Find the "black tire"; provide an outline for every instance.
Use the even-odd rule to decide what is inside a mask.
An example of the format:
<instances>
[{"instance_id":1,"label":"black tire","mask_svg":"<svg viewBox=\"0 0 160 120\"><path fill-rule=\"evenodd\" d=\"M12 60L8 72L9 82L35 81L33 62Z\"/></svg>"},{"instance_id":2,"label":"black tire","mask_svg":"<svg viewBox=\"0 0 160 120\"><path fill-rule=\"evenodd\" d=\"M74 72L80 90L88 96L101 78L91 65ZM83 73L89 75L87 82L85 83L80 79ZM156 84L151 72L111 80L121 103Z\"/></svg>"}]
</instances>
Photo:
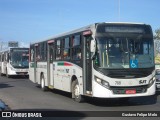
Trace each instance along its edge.
<instances>
[{"instance_id":1,"label":"black tire","mask_svg":"<svg viewBox=\"0 0 160 120\"><path fill-rule=\"evenodd\" d=\"M84 97L81 95L80 94L79 87L78 80L76 80L72 82L72 99L73 97L75 101L81 103L79 102L84 102Z\"/></svg>"},{"instance_id":2,"label":"black tire","mask_svg":"<svg viewBox=\"0 0 160 120\"><path fill-rule=\"evenodd\" d=\"M45 91L49 90L48 89L45 85L45 81L43 73L41 76L41 81L40 85L42 90Z\"/></svg>"}]
</instances>

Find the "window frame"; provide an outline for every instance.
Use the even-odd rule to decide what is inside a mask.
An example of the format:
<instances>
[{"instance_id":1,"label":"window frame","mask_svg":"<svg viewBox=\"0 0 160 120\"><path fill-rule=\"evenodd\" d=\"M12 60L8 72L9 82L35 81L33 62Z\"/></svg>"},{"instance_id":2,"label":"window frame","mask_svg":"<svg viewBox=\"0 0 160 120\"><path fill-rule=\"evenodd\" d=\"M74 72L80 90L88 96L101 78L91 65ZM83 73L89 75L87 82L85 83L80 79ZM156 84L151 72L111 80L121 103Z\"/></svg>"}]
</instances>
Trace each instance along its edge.
<instances>
[{"instance_id":1,"label":"window frame","mask_svg":"<svg viewBox=\"0 0 160 120\"><path fill-rule=\"evenodd\" d=\"M81 60L82 58L82 50L83 52L82 47L82 38L81 34L76 34L72 36L72 41L71 45L72 53L71 52L72 60L76 61L74 60ZM74 44L74 41L77 41L77 39L74 38L78 38L76 37L80 38L78 39L80 41L78 43L80 44ZM80 51L79 52L79 50L80 50ZM77 51L78 51L78 52L77 53Z\"/></svg>"}]
</instances>

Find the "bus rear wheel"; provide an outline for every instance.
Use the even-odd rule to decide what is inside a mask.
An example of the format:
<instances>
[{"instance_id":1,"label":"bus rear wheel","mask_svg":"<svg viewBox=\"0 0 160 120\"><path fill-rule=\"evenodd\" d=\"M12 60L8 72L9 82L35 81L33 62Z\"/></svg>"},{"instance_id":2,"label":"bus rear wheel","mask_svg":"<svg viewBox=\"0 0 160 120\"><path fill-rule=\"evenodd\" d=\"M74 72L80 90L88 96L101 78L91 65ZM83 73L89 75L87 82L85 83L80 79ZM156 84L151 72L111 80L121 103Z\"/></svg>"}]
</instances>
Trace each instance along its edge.
<instances>
[{"instance_id":1,"label":"bus rear wheel","mask_svg":"<svg viewBox=\"0 0 160 120\"><path fill-rule=\"evenodd\" d=\"M45 82L44 75L41 75L41 88L43 91L47 91L49 89L45 86Z\"/></svg>"},{"instance_id":2,"label":"bus rear wheel","mask_svg":"<svg viewBox=\"0 0 160 120\"><path fill-rule=\"evenodd\" d=\"M81 102L85 101L84 100L83 96L81 95L80 94L80 88L78 82L78 80L76 80L72 82L72 99L73 97L75 101L80 103Z\"/></svg>"}]
</instances>

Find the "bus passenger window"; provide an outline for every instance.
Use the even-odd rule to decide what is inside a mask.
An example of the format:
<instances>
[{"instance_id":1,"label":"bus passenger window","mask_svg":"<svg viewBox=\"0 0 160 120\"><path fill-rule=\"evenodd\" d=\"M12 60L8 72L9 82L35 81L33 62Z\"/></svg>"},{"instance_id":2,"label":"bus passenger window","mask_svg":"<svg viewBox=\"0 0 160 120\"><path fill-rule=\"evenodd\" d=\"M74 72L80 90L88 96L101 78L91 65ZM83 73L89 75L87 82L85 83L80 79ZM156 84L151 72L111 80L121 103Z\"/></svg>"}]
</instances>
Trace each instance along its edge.
<instances>
[{"instance_id":1,"label":"bus passenger window","mask_svg":"<svg viewBox=\"0 0 160 120\"><path fill-rule=\"evenodd\" d=\"M80 35L75 35L73 38L72 43L73 47L72 45L72 56L74 60L80 60L81 58L81 51L82 53L81 48L81 42Z\"/></svg>"},{"instance_id":2,"label":"bus passenger window","mask_svg":"<svg viewBox=\"0 0 160 120\"><path fill-rule=\"evenodd\" d=\"M80 40L80 35L75 35L77 36L74 36L72 41L73 47L78 46L79 46L81 41Z\"/></svg>"},{"instance_id":3,"label":"bus passenger window","mask_svg":"<svg viewBox=\"0 0 160 120\"><path fill-rule=\"evenodd\" d=\"M31 49L31 62L35 61L34 60L34 51L35 50Z\"/></svg>"},{"instance_id":4,"label":"bus passenger window","mask_svg":"<svg viewBox=\"0 0 160 120\"><path fill-rule=\"evenodd\" d=\"M64 59L70 59L70 49L64 49L63 55Z\"/></svg>"},{"instance_id":5,"label":"bus passenger window","mask_svg":"<svg viewBox=\"0 0 160 120\"><path fill-rule=\"evenodd\" d=\"M40 61L40 50L39 46L37 46L36 51L36 61Z\"/></svg>"},{"instance_id":6,"label":"bus passenger window","mask_svg":"<svg viewBox=\"0 0 160 120\"><path fill-rule=\"evenodd\" d=\"M73 54L71 55L73 55L73 59L76 60L82 59L81 58L81 49L79 48L73 48L73 51L72 49Z\"/></svg>"},{"instance_id":7,"label":"bus passenger window","mask_svg":"<svg viewBox=\"0 0 160 120\"><path fill-rule=\"evenodd\" d=\"M64 39L64 45L63 58L66 59L70 59L70 43L69 39L70 41L69 37L68 37Z\"/></svg>"},{"instance_id":8,"label":"bus passenger window","mask_svg":"<svg viewBox=\"0 0 160 120\"><path fill-rule=\"evenodd\" d=\"M59 40L57 40L56 49L56 60L60 60L61 58L61 41Z\"/></svg>"}]
</instances>

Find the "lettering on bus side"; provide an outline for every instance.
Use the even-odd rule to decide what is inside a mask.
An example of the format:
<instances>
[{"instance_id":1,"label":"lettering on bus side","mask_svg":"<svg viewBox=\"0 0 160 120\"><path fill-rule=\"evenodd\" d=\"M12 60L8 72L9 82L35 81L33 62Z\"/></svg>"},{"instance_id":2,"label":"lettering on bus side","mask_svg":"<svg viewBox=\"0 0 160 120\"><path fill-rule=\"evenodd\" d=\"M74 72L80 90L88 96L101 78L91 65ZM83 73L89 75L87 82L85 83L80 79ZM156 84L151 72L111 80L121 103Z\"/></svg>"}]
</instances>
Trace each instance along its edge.
<instances>
[{"instance_id":1,"label":"lettering on bus side","mask_svg":"<svg viewBox=\"0 0 160 120\"><path fill-rule=\"evenodd\" d=\"M69 73L69 69L66 69L66 73Z\"/></svg>"}]
</instances>

